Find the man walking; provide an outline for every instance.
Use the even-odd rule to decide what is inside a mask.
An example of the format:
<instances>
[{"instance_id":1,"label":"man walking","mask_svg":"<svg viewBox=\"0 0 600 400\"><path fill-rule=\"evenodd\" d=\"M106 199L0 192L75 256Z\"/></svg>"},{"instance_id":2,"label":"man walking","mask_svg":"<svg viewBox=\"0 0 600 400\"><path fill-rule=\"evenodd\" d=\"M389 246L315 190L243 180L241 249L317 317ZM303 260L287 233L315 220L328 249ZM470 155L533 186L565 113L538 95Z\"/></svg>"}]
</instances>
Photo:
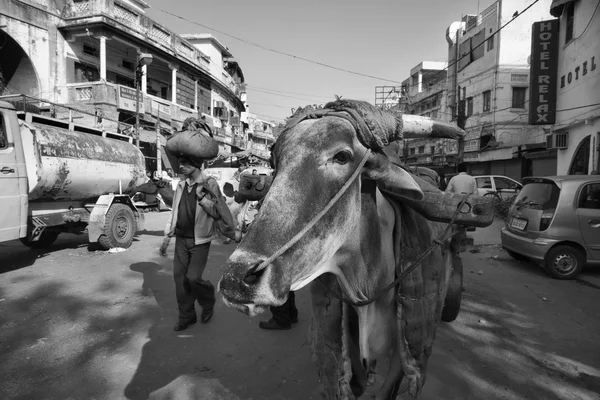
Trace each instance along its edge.
<instances>
[{"instance_id":1,"label":"man walking","mask_svg":"<svg viewBox=\"0 0 600 400\"><path fill-rule=\"evenodd\" d=\"M459 174L451 178L445 190L447 192L458 193L473 194L477 194L477 184L475 178L467 174L467 167L466 163L461 163L458 167Z\"/></svg>"},{"instance_id":2,"label":"man walking","mask_svg":"<svg viewBox=\"0 0 600 400\"><path fill-rule=\"evenodd\" d=\"M225 199L221 193L216 181L205 174L202 165L196 165L189 159L180 156L180 171L187 179L179 182L174 196L171 222L166 231L166 237L160 250L161 255L166 255L166 251L170 238L176 237L173 273L174 277L179 314L178 322L174 325L174 331L180 331L197 322L197 318L194 304L196 299L202 308L201 321L206 324L213 316L215 300L215 289L210 281L201 279L207 262L211 241L218 237L216 229L217 220L232 221L231 216L222 215L229 212ZM237 242L241 241L241 234L233 225L228 227L221 233Z\"/></svg>"}]
</instances>

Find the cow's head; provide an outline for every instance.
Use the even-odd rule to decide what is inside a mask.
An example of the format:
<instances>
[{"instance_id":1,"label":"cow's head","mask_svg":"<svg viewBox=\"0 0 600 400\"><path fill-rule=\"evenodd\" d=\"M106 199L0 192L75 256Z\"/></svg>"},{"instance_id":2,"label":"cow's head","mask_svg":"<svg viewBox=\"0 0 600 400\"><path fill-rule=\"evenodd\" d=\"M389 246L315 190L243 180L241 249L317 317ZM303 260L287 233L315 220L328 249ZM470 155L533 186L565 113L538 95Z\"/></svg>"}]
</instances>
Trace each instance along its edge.
<instances>
[{"instance_id":1,"label":"cow's head","mask_svg":"<svg viewBox=\"0 0 600 400\"><path fill-rule=\"evenodd\" d=\"M268 305L280 305L285 301L290 290L297 290L328 270L329 261L344 244L358 236L357 225L361 215L361 186L364 180L374 181L379 187L399 198L421 199L424 195L418 185L406 171L391 163L382 148L391 141L400 139L404 127L404 137L422 137L441 132L443 137L455 137L462 132L452 125L435 123L428 119L408 118L381 110L363 102L340 100L327 105L315 115L298 117L290 122L278 139L272 153L276 173L270 189L247 235L228 260L219 288L225 302L251 315L262 312ZM329 211L290 248L264 268L256 269L260 264L280 249L326 207L329 202L352 177L359 167L359 175Z\"/></svg>"}]
</instances>

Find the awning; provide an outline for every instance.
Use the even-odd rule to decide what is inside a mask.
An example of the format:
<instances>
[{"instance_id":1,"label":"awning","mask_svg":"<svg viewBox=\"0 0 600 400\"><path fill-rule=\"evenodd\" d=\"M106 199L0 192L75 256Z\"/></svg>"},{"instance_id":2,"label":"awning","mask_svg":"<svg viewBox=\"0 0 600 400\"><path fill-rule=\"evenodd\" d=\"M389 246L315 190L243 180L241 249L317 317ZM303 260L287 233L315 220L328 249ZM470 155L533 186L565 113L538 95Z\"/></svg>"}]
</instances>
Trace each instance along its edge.
<instances>
[{"instance_id":1,"label":"awning","mask_svg":"<svg viewBox=\"0 0 600 400\"><path fill-rule=\"evenodd\" d=\"M575 0L553 0L550 7L550 14L555 17L560 17L562 14L564 6Z\"/></svg>"}]
</instances>

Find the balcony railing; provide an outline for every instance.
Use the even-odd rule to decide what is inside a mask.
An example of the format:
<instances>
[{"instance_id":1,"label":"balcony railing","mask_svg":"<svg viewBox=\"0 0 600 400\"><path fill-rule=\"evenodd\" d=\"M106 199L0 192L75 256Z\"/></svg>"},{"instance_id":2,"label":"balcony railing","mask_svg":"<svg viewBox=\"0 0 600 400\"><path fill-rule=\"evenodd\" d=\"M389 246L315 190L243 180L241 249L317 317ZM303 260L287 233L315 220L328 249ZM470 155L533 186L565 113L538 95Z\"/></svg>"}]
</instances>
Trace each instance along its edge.
<instances>
[{"instance_id":1,"label":"balcony railing","mask_svg":"<svg viewBox=\"0 0 600 400\"><path fill-rule=\"evenodd\" d=\"M123 24L125 30L132 30L140 35L145 40L149 37L154 41L156 46L173 53L177 57L182 57L200 69L209 72L209 60L208 56L185 41L185 40L175 33L135 10L129 8L123 3L121 3L117 0L74 0L72 7L64 13L65 21L64 25L69 26L75 24L81 24L81 19L102 16L108 17Z\"/></svg>"}]
</instances>

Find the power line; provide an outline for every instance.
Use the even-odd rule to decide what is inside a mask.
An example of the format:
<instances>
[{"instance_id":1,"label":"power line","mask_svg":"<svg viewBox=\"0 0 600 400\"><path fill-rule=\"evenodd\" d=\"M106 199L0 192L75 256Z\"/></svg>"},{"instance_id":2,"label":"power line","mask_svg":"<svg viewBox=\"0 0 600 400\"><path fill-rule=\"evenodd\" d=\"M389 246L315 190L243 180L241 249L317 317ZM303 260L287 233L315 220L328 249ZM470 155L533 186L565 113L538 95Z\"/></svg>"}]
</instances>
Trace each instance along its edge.
<instances>
[{"instance_id":1,"label":"power line","mask_svg":"<svg viewBox=\"0 0 600 400\"><path fill-rule=\"evenodd\" d=\"M326 99L330 99L333 97L329 96L325 96L309 94L300 93L294 92L290 92L272 89L267 88L263 88L252 85L247 84L247 87L254 89L255 89L274 92L278 93L289 94L294 94L303 96L316 97L320 97Z\"/></svg>"},{"instance_id":2,"label":"power line","mask_svg":"<svg viewBox=\"0 0 600 400\"><path fill-rule=\"evenodd\" d=\"M157 10L174 17L210 30L239 41L271 52L307 62L343 72L344 72L373 79L401 84L402 82L390 79L375 76L337 67L317 61L311 60L302 56L298 56L267 47L257 43L251 42L246 40L200 23L196 22L162 9L156 8Z\"/></svg>"}]
</instances>

